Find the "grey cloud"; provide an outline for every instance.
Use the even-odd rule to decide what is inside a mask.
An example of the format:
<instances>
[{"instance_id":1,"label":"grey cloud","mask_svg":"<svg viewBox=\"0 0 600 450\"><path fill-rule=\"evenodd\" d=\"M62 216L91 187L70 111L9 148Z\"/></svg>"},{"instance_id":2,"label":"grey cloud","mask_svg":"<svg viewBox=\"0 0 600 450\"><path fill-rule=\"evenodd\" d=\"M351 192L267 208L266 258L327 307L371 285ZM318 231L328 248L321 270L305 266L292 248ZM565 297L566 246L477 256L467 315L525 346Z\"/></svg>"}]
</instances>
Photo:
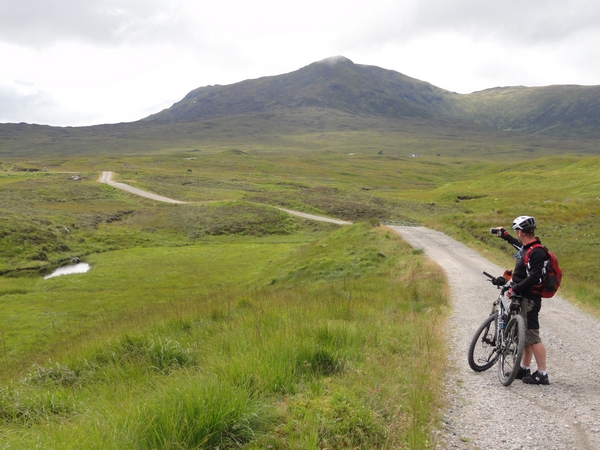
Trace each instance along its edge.
<instances>
[{"instance_id":1,"label":"grey cloud","mask_svg":"<svg viewBox=\"0 0 600 450\"><path fill-rule=\"evenodd\" d=\"M48 94L37 92L26 94L20 93L11 87L0 86L0 122L9 122L20 116L24 116L32 111L38 111L46 109L51 109L57 105Z\"/></svg>"},{"instance_id":2,"label":"grey cloud","mask_svg":"<svg viewBox=\"0 0 600 450\"><path fill-rule=\"evenodd\" d=\"M52 45L61 41L84 41L104 45L109 44L116 45L126 42L138 41L151 42L163 39L176 39L191 30L181 7L181 1L173 0L167 2L155 0L21 0L17 2L10 0L0 0L0 40L10 43L38 47Z\"/></svg>"},{"instance_id":3,"label":"grey cloud","mask_svg":"<svg viewBox=\"0 0 600 450\"><path fill-rule=\"evenodd\" d=\"M486 40L526 45L552 45L564 41L569 42L585 33L597 33L600 20L600 4L595 0L574 0L567 2L560 0L507 0L503 1L491 0L415 0L397 3L388 9L383 8L367 11L361 28L352 30L340 40L350 45L366 47L383 45L390 42L399 43L432 35L452 32L469 38L476 42Z\"/></svg>"},{"instance_id":4,"label":"grey cloud","mask_svg":"<svg viewBox=\"0 0 600 450\"><path fill-rule=\"evenodd\" d=\"M42 91L35 91L28 93L23 93L11 87L4 86L0 86L0 123L11 123L21 122L23 118L27 118L28 123L56 125L67 123L72 124L90 122L91 117L86 117L82 114L66 110L57 103L49 93Z\"/></svg>"},{"instance_id":5,"label":"grey cloud","mask_svg":"<svg viewBox=\"0 0 600 450\"><path fill-rule=\"evenodd\" d=\"M519 40L528 43L553 43L596 27L600 20L600 5L596 1L582 0L573 0L569 2L550 0L507 0L502 2L485 0L456 0L452 2L436 0L426 0L418 3L414 18L416 27L423 30L440 29L448 29L477 36L501 37L508 40Z\"/></svg>"}]
</instances>

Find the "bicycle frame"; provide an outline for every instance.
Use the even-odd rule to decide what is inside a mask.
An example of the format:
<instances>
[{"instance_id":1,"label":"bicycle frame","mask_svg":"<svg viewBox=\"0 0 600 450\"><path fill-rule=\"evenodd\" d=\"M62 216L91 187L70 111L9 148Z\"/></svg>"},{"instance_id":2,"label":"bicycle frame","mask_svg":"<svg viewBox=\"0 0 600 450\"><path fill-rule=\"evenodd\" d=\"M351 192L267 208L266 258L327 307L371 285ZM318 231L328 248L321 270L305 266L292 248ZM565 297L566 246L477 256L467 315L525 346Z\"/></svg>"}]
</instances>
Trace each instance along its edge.
<instances>
[{"instance_id":1,"label":"bicycle frame","mask_svg":"<svg viewBox=\"0 0 600 450\"><path fill-rule=\"evenodd\" d=\"M503 331L510 320L517 312L511 312L509 299L502 293L497 297L499 298L493 303L491 315L496 311L498 311L496 319L496 342L500 342L499 349L505 348L506 344L506 337Z\"/></svg>"},{"instance_id":2,"label":"bicycle frame","mask_svg":"<svg viewBox=\"0 0 600 450\"><path fill-rule=\"evenodd\" d=\"M520 307L516 308L510 306L514 300L522 297L508 299L505 294L509 287L503 277L496 278L485 272L483 273L491 279L492 284L501 289L501 293L493 303L491 313L480 326L473 337L469 347L468 360L470 367L477 372L482 372L493 366L496 362L500 361L498 371L500 382L506 386L510 385L515 378L519 369L524 347L525 331L524 320L519 314Z\"/></svg>"}]
</instances>

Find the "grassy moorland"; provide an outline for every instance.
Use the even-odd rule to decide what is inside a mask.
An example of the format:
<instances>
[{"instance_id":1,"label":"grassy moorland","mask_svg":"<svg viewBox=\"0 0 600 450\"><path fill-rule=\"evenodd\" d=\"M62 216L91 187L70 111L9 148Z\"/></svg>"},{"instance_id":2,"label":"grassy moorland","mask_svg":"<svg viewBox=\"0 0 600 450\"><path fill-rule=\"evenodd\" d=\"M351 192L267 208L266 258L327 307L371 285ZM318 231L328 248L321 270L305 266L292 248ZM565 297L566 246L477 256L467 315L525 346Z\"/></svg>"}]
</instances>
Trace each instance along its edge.
<instances>
[{"instance_id":1,"label":"grassy moorland","mask_svg":"<svg viewBox=\"0 0 600 450\"><path fill-rule=\"evenodd\" d=\"M596 315L600 315L600 278L597 274L595 257L600 241L600 228L597 217L600 206L600 157L586 157L582 158L565 156L551 158L541 158L519 163L501 163L478 169L477 173L467 179L441 186L428 196L431 201L458 201L464 209L465 214L451 214L440 219L424 220L428 224L451 234L472 245L481 252L494 255L495 259L511 268L513 264L513 249L502 241L488 234L489 226L502 225L507 228L516 215L526 214L535 216L539 223L538 234L542 241L558 255L565 272L563 294L579 304L590 308Z\"/></svg>"},{"instance_id":2,"label":"grassy moorland","mask_svg":"<svg viewBox=\"0 0 600 450\"><path fill-rule=\"evenodd\" d=\"M290 448L349 447L370 448L425 447L436 406L444 353L441 333L446 299L441 273L387 230L362 224L331 231L313 230L312 239L236 239L177 247L136 248L89 255L90 273L42 280L26 278L21 292L6 293L1 299L10 321L3 322L5 383L0 401L3 444L16 448L236 448Z\"/></svg>"},{"instance_id":3,"label":"grassy moorland","mask_svg":"<svg viewBox=\"0 0 600 450\"><path fill-rule=\"evenodd\" d=\"M525 160L526 152L502 156L493 162L489 156L463 158L425 155L416 157L373 154L365 150L347 153L338 151L272 152L226 150L171 153L160 156L104 158L97 161L87 158L46 161L47 173L6 172L0 179L6 211L0 225L0 233L4 233L1 270L17 267L42 267L71 256L136 246L183 245L229 235L264 236L295 236L299 231L296 220L263 205L272 205L356 221L377 220L426 224L452 234L484 251L497 253L500 260L511 266L511 249L486 234L492 224L508 226L515 216L528 213L539 219L542 240L559 253L567 269L566 290L573 290L574 298L586 304L597 305L600 283L595 275L592 248L598 244L596 218L600 195L597 156L535 155ZM96 183L99 170L114 169L118 180L189 202L185 207L172 207L137 198ZM79 172L84 178L81 182L66 181L68 174L55 172Z\"/></svg>"},{"instance_id":4,"label":"grassy moorland","mask_svg":"<svg viewBox=\"0 0 600 450\"><path fill-rule=\"evenodd\" d=\"M599 245L596 216L600 200L600 157L560 153L561 141L543 145L544 153L528 142L520 147L494 141L478 154L474 147L460 156L468 142L457 139L390 142L387 137L373 137L372 147L361 141L353 152L350 132L343 143L315 150L292 151L257 145L167 151L151 155L53 157L30 159L3 158L0 163L0 288L3 385L0 398L1 437L3 446L69 448L427 448L442 400L439 382L445 359L442 331L448 300L442 273L385 228L373 226L382 221L426 224L455 236L501 264L513 265L509 247L486 232L491 225L509 226L515 215L532 214L540 221L539 235L557 254L565 273L563 294L594 311L600 310L600 283L593 249ZM161 204L113 189L96 181L101 170L113 170L118 180L190 203L183 205ZM88 273L44 280L39 276L76 255L93 266ZM272 205L356 221L350 228L308 221L286 215ZM82 176L81 182L67 179L73 172ZM19 171L31 167L47 169L39 172Z\"/></svg>"},{"instance_id":5,"label":"grassy moorland","mask_svg":"<svg viewBox=\"0 0 600 450\"><path fill-rule=\"evenodd\" d=\"M3 385L0 398L2 445L17 448L47 447L56 448L288 448L349 447L369 448L426 447L440 401L438 390L445 355L441 333L447 300L442 273L386 229L363 222L348 228L296 218L262 204L263 197L285 190L311 189L324 206L305 204L304 209L325 213L328 197L358 217L374 218L370 199L336 195L335 179L312 185L308 172L301 184L278 172L279 160L244 163L240 152L226 152L198 160L186 154L127 158L111 162L80 159L42 161L48 171L34 173L11 170L29 162L2 161L2 265L0 285ZM99 168L114 168L121 180L189 201L186 205L161 204L132 196L97 182ZM45 280L40 276L76 255L93 266L89 273ZM82 181L69 180L73 171L82 176Z\"/></svg>"}]
</instances>

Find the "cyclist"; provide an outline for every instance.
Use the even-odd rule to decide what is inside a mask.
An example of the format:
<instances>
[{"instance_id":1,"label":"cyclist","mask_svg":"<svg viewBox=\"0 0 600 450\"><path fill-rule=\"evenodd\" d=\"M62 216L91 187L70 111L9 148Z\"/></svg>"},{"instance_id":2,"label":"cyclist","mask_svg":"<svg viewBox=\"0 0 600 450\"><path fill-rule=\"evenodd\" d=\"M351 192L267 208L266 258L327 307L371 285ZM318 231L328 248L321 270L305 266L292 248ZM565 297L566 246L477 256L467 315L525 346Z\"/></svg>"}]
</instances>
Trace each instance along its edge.
<instances>
[{"instance_id":1,"label":"cyclist","mask_svg":"<svg viewBox=\"0 0 600 450\"><path fill-rule=\"evenodd\" d=\"M526 327L526 334L524 351L520 369L516 378L528 384L550 384L546 368L546 351L539 332L539 322L538 318L542 302L540 294L535 292L534 286L539 285L543 282L546 273L548 262L548 257L545 250L540 247L529 250L531 246L541 241L535 235L536 223L534 218L530 216L519 216L513 221L512 226L516 233L516 238L512 236L502 227L498 227L497 236L505 240L516 248L519 252L515 255L516 261L511 282L511 287L507 294L510 298L513 293L523 297L521 304L521 314L525 321ZM532 373L530 367L533 356L536 360L537 370ZM529 251L528 262L525 264L524 255Z\"/></svg>"}]
</instances>

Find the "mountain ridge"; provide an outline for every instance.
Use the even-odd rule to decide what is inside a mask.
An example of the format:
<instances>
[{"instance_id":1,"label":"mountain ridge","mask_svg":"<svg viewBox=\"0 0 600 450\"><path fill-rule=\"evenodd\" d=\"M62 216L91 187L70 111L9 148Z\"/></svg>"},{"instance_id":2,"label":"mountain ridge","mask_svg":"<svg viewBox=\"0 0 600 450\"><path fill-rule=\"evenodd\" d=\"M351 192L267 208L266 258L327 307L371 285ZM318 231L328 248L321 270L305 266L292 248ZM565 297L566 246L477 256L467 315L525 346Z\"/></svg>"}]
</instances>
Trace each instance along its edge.
<instances>
[{"instance_id":1,"label":"mountain ridge","mask_svg":"<svg viewBox=\"0 0 600 450\"><path fill-rule=\"evenodd\" d=\"M105 152L109 153L155 151L163 149L262 145L266 142L284 142L303 148L314 148L316 133L328 133L333 140L346 133L362 133L361 139L374 133L390 133L399 137L410 135L412 140L429 139L458 139L482 142L499 139L505 141L545 139L544 147L560 150L564 145L555 146L551 139L570 139L569 149L585 148L584 153L596 152L594 141L600 138L600 86L559 85L542 87L497 87L466 94L458 94L394 71L374 66L356 64L347 58L339 56L318 61L286 74L251 79L228 85L203 86L193 90L170 107L134 122L77 127L56 127L32 124L0 124L0 155L77 154ZM303 144L299 145L297 136L302 136Z\"/></svg>"},{"instance_id":2,"label":"mountain ridge","mask_svg":"<svg viewBox=\"0 0 600 450\"><path fill-rule=\"evenodd\" d=\"M314 107L337 110L353 114L361 114L397 118L417 118L446 121L450 120L467 121L502 130L524 133L569 137L600 137L600 86L558 85L539 87L516 86L491 88L469 94L460 94L446 90L395 71L367 65L356 64L341 55L315 62L290 73L243 81L225 86L217 85L197 88L169 108L145 118L141 121L186 121L244 114L255 114L302 107Z\"/></svg>"},{"instance_id":3,"label":"mountain ridge","mask_svg":"<svg viewBox=\"0 0 600 450\"><path fill-rule=\"evenodd\" d=\"M484 124L508 131L516 131L531 134L540 134L562 136L571 136L579 134L585 137L600 137L600 86L560 85L538 87L526 87L522 86L494 88L469 94L473 104L478 110L473 109L470 114L470 118Z\"/></svg>"},{"instance_id":4,"label":"mountain ridge","mask_svg":"<svg viewBox=\"0 0 600 450\"><path fill-rule=\"evenodd\" d=\"M445 91L432 85L396 72L374 66L358 65L343 57L335 57L316 62L290 73L244 81L224 86L219 85L200 87L187 94L183 99L172 106L141 120L194 120L202 118L277 111L283 108L314 107L339 110L356 114L372 114L393 117L429 117L438 110L430 108L432 103L445 101ZM450 107L443 104L442 109Z\"/></svg>"}]
</instances>

